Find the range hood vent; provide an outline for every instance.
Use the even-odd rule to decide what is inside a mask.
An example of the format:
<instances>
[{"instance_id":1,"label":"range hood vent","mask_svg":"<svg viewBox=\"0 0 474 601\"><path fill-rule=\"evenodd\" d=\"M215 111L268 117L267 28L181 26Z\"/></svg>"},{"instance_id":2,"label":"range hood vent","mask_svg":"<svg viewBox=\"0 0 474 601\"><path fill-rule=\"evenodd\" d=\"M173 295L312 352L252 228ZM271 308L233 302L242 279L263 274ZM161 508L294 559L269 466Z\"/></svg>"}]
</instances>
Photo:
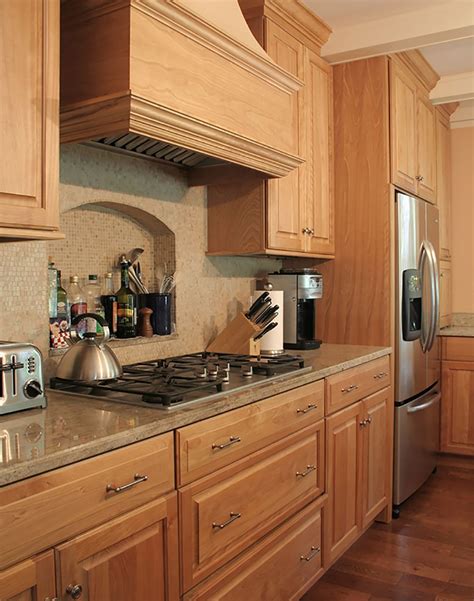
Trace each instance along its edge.
<instances>
[{"instance_id":1,"label":"range hood vent","mask_svg":"<svg viewBox=\"0 0 474 601\"><path fill-rule=\"evenodd\" d=\"M86 142L105 148L192 168L218 164L235 164L257 171L268 177L282 177L302 163L296 129L293 125L298 119L297 91L301 88L301 82L272 61L256 41L246 23L237 0L69 0L63 0L61 14L61 143Z\"/></svg>"}]
</instances>

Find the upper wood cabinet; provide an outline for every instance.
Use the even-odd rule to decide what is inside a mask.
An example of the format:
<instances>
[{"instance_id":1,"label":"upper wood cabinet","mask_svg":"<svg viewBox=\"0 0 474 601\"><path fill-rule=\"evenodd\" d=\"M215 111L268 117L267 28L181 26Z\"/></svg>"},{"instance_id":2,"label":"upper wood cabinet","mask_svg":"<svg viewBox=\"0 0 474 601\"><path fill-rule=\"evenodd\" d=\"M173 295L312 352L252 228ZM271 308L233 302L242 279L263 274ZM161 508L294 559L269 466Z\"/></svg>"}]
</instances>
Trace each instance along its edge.
<instances>
[{"instance_id":1,"label":"upper wood cabinet","mask_svg":"<svg viewBox=\"0 0 474 601\"><path fill-rule=\"evenodd\" d=\"M53 550L51 550L41 555L28 559L5 570L0 570L0 600L5 601L52 601L56 598L55 589L55 571Z\"/></svg>"},{"instance_id":2,"label":"upper wood cabinet","mask_svg":"<svg viewBox=\"0 0 474 601\"><path fill-rule=\"evenodd\" d=\"M413 55L419 62L407 62L404 54L393 56L390 62L390 111L391 133L391 179L393 184L432 203L436 203L436 179L437 171L435 110L429 100L429 88L431 84L416 75L420 66L419 55ZM425 65L425 73L429 73L430 81L436 81L436 74Z\"/></svg>"},{"instance_id":3,"label":"upper wood cabinet","mask_svg":"<svg viewBox=\"0 0 474 601\"><path fill-rule=\"evenodd\" d=\"M9 150L3 153L0 163L0 239L41 239L63 237L58 233L59 225L58 190L59 174L59 0L0 1L0 129L3 147Z\"/></svg>"},{"instance_id":4,"label":"upper wood cabinet","mask_svg":"<svg viewBox=\"0 0 474 601\"><path fill-rule=\"evenodd\" d=\"M452 167L451 162L451 134L449 120L449 115L457 108L458 103L436 106L436 136L437 162L437 203L439 210L439 234L440 260L451 260L451 185L452 181L451 172Z\"/></svg>"},{"instance_id":5,"label":"upper wood cabinet","mask_svg":"<svg viewBox=\"0 0 474 601\"><path fill-rule=\"evenodd\" d=\"M300 154L306 162L284 178L265 180L258 176L246 176L244 182L239 172L235 178L208 187L208 254L244 254L323 257L334 257L333 152L332 68L320 56L320 48L329 35L329 29L312 13L295 0L284 2L263 0L253 1L239 0L250 27L260 43L275 62L304 82L304 89L296 96L292 109L293 123L297 136Z\"/></svg>"}]
</instances>

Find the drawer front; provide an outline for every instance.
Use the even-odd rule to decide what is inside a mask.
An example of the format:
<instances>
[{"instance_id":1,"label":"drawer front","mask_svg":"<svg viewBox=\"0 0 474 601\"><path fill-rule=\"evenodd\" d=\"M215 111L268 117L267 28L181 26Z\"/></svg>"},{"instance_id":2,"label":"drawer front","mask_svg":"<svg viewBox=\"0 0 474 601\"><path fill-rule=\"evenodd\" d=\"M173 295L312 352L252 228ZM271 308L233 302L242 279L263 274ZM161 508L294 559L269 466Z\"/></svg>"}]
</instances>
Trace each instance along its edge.
<instances>
[{"instance_id":1,"label":"drawer front","mask_svg":"<svg viewBox=\"0 0 474 601\"><path fill-rule=\"evenodd\" d=\"M242 557L184 597L184 601L241 601L245 599L264 601L296 601L322 575L321 558L321 512L320 503L312 503L250 550Z\"/></svg>"},{"instance_id":2,"label":"drawer front","mask_svg":"<svg viewBox=\"0 0 474 601\"><path fill-rule=\"evenodd\" d=\"M3 540L9 541L7 545L1 545L0 556L0 568L57 544L75 535L149 501L174 488L173 445L173 433L167 434L89 459L0 489L0 528Z\"/></svg>"},{"instance_id":3,"label":"drawer front","mask_svg":"<svg viewBox=\"0 0 474 601\"><path fill-rule=\"evenodd\" d=\"M186 484L214 471L278 440L284 436L315 423L324 416L324 381L319 381L278 395L183 428L177 431L178 462L179 480L180 485Z\"/></svg>"},{"instance_id":4,"label":"drawer front","mask_svg":"<svg viewBox=\"0 0 474 601\"><path fill-rule=\"evenodd\" d=\"M444 337L443 359L453 361L474 361L474 338L470 337Z\"/></svg>"},{"instance_id":5,"label":"drawer front","mask_svg":"<svg viewBox=\"0 0 474 601\"><path fill-rule=\"evenodd\" d=\"M316 431L306 434L299 440L253 465L203 490L197 491L187 499L183 496L181 506L185 524L189 524L192 538L182 538L182 548L186 590L220 565L237 554L283 520L285 509L294 513L298 507L314 498L323 492L324 474L323 456L324 424L322 419Z\"/></svg>"},{"instance_id":6,"label":"drawer front","mask_svg":"<svg viewBox=\"0 0 474 601\"><path fill-rule=\"evenodd\" d=\"M326 398L325 402L326 410L326 416L390 385L390 358L387 356L348 370L336 375L330 377L326 379Z\"/></svg>"}]
</instances>

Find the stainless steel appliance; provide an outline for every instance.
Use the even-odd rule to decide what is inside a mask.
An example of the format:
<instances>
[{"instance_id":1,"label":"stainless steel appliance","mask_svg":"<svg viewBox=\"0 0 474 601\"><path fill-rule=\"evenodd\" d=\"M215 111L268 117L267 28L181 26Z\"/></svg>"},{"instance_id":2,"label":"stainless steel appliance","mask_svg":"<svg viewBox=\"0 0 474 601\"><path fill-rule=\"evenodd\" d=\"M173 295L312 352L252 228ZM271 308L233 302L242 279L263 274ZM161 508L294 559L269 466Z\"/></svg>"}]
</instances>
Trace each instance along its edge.
<instances>
[{"instance_id":1,"label":"stainless steel appliance","mask_svg":"<svg viewBox=\"0 0 474 601\"><path fill-rule=\"evenodd\" d=\"M287 354L269 357L202 352L188 355L142 362L123 367L123 375L111 381L89 382L65 380L56 377L51 380L51 388L98 397L108 401L113 401L168 410L191 402L216 401L232 392L240 391L281 379L285 379L306 371L311 371L311 367L305 368L302 357Z\"/></svg>"},{"instance_id":2,"label":"stainless steel appliance","mask_svg":"<svg viewBox=\"0 0 474 601\"><path fill-rule=\"evenodd\" d=\"M282 270L278 273L270 274L268 278L276 289L284 291L283 313L284 317L284 349L318 349L322 341L315 339L316 321L316 300L322 297L323 289L323 282L322 275L311 269L297 270Z\"/></svg>"},{"instance_id":3,"label":"stainless steel appliance","mask_svg":"<svg viewBox=\"0 0 474 601\"><path fill-rule=\"evenodd\" d=\"M438 260L439 232L437 208L417 198L398 192L395 200L397 233L396 298L396 352L395 397L394 503L394 514L399 512L398 506L422 485L435 468L438 448L440 395L439 391L440 361L437 333L439 328L439 281Z\"/></svg>"},{"instance_id":4,"label":"stainless steel appliance","mask_svg":"<svg viewBox=\"0 0 474 601\"><path fill-rule=\"evenodd\" d=\"M0 415L36 407L46 407L46 397L44 393L44 387L42 365L42 355L38 348L30 344L13 342L0 341Z\"/></svg>"}]
</instances>

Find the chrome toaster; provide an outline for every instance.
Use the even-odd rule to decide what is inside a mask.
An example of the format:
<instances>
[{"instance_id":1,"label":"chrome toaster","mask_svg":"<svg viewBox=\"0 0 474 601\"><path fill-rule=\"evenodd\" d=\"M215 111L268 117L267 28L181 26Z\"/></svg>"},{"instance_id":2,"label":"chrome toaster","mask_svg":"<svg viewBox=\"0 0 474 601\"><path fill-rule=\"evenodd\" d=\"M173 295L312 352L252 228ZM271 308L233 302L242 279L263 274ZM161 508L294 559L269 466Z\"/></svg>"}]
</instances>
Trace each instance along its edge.
<instances>
[{"instance_id":1,"label":"chrome toaster","mask_svg":"<svg viewBox=\"0 0 474 601\"><path fill-rule=\"evenodd\" d=\"M31 408L40 407L46 407L46 397L44 391L44 386L41 351L33 345L25 343L7 342L0 341L0 415Z\"/></svg>"}]
</instances>

